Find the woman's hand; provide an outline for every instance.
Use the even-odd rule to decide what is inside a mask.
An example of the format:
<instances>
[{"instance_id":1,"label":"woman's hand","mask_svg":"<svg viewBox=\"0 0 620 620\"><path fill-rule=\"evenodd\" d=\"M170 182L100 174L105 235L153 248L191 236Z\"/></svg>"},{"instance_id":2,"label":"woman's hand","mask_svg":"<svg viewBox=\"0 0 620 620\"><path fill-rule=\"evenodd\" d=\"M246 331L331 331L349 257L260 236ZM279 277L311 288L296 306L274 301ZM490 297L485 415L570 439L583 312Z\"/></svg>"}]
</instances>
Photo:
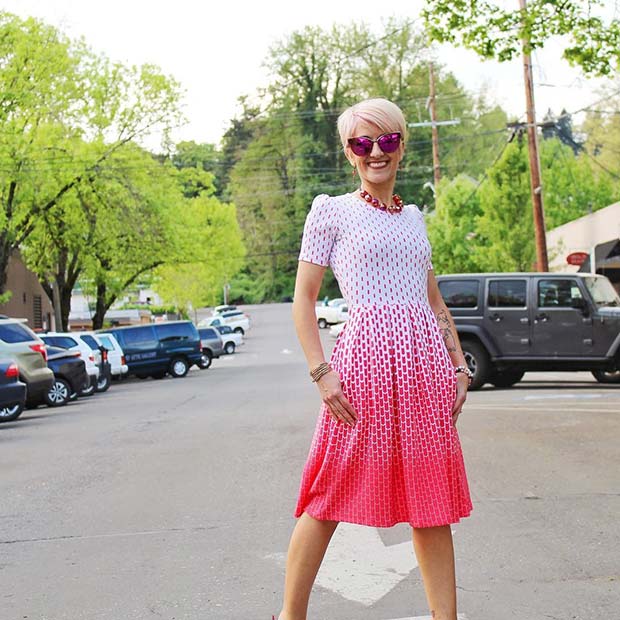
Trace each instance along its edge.
<instances>
[{"instance_id":1,"label":"woman's hand","mask_svg":"<svg viewBox=\"0 0 620 620\"><path fill-rule=\"evenodd\" d=\"M330 371L321 377L317 382L323 402L327 404L330 415L338 422L344 422L351 427L355 426L357 418L356 413L343 392L340 377L336 371Z\"/></svg>"},{"instance_id":2,"label":"woman's hand","mask_svg":"<svg viewBox=\"0 0 620 620\"><path fill-rule=\"evenodd\" d=\"M469 378L464 373L460 372L457 375L457 390L452 412L452 418L453 424L455 427L463 405L466 399L469 385Z\"/></svg>"}]
</instances>

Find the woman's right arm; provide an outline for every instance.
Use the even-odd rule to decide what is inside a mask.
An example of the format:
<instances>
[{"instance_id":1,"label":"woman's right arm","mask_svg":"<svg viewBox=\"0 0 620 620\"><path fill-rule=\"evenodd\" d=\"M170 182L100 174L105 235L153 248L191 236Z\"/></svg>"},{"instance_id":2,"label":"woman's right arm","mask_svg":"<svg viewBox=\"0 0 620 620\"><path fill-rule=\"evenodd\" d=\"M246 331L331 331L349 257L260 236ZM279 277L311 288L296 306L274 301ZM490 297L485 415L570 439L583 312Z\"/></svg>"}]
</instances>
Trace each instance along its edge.
<instances>
[{"instance_id":1,"label":"woman's right arm","mask_svg":"<svg viewBox=\"0 0 620 620\"><path fill-rule=\"evenodd\" d=\"M319 334L315 310L316 302L325 270L324 266L300 260L298 266L292 311L296 332L308 363L309 369L313 369L321 363L326 361ZM351 426L355 425L357 414L343 393L340 378L337 372L332 371L325 374L316 382L322 397L334 419L344 422Z\"/></svg>"}]
</instances>

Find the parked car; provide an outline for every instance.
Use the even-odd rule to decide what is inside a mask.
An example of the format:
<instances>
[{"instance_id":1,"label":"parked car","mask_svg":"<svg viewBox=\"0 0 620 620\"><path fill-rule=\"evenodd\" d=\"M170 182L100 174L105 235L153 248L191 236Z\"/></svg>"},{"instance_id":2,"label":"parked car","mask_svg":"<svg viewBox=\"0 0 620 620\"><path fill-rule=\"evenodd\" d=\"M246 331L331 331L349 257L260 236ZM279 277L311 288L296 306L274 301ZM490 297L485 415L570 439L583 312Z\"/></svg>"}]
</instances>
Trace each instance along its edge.
<instances>
[{"instance_id":1,"label":"parked car","mask_svg":"<svg viewBox=\"0 0 620 620\"><path fill-rule=\"evenodd\" d=\"M330 325L346 321L348 318L348 307L346 303L332 306L320 303L315 306L315 312L319 328L323 329Z\"/></svg>"},{"instance_id":2,"label":"parked car","mask_svg":"<svg viewBox=\"0 0 620 620\"><path fill-rule=\"evenodd\" d=\"M220 305L215 307L214 308L212 314L215 315L219 315L225 312L237 311L237 306L233 305Z\"/></svg>"},{"instance_id":3,"label":"parked car","mask_svg":"<svg viewBox=\"0 0 620 620\"><path fill-rule=\"evenodd\" d=\"M79 396L92 396L97 390L97 386L100 374L100 367L97 363L95 353L90 346L72 333L53 332L49 332L40 336L47 345L58 347L80 353L81 359L85 362L86 370L89 376L89 385L80 391Z\"/></svg>"},{"instance_id":4,"label":"parked car","mask_svg":"<svg viewBox=\"0 0 620 620\"><path fill-rule=\"evenodd\" d=\"M233 354L238 346L242 345L245 342L242 334L233 330L229 325L218 325L216 328L222 338L224 346L224 350L226 354Z\"/></svg>"},{"instance_id":5,"label":"parked car","mask_svg":"<svg viewBox=\"0 0 620 620\"><path fill-rule=\"evenodd\" d=\"M174 321L160 323L107 329L104 333L110 333L115 337L124 352L129 374L142 378L152 377L160 380L168 374L176 378L185 376L192 365L199 365L202 360L201 340L196 327L189 321Z\"/></svg>"},{"instance_id":6,"label":"parked car","mask_svg":"<svg viewBox=\"0 0 620 620\"><path fill-rule=\"evenodd\" d=\"M19 379L27 385L26 406L36 406L42 402L45 394L53 383L53 372L48 368L46 363L47 355L45 344L31 329L24 324L24 320L11 318L0 314L0 357L13 359L17 364L19 371Z\"/></svg>"},{"instance_id":7,"label":"parked car","mask_svg":"<svg viewBox=\"0 0 620 620\"><path fill-rule=\"evenodd\" d=\"M346 324L346 320L345 322L342 322L332 325L329 330L329 333L331 337L336 338L338 337L344 328Z\"/></svg>"},{"instance_id":8,"label":"parked car","mask_svg":"<svg viewBox=\"0 0 620 620\"><path fill-rule=\"evenodd\" d=\"M66 405L69 400L75 399L90 384L90 380L85 363L81 358L80 352L59 347L48 345L48 366L54 373L54 383L45 396L45 401L49 407L57 407Z\"/></svg>"},{"instance_id":9,"label":"parked car","mask_svg":"<svg viewBox=\"0 0 620 620\"><path fill-rule=\"evenodd\" d=\"M213 357L217 358L224 353L224 344L222 338L219 333L215 328L208 327L206 328L199 328L198 331L201 339L201 343L203 358L198 366L203 369L210 367Z\"/></svg>"},{"instance_id":10,"label":"parked car","mask_svg":"<svg viewBox=\"0 0 620 620\"><path fill-rule=\"evenodd\" d=\"M124 353L120 345L114 336L110 333L103 332L95 334L98 341L107 349L108 355L108 360L110 364L112 377L117 378L121 378L128 373L128 366L127 366Z\"/></svg>"},{"instance_id":11,"label":"parked car","mask_svg":"<svg viewBox=\"0 0 620 620\"><path fill-rule=\"evenodd\" d=\"M71 335L78 338L89 346L95 357L95 361L99 368L99 373L96 390L98 392L105 392L110 388L112 375L111 370L111 364L108 358L108 351L95 333L90 331L82 331L78 332L71 332Z\"/></svg>"},{"instance_id":12,"label":"parked car","mask_svg":"<svg viewBox=\"0 0 620 620\"><path fill-rule=\"evenodd\" d=\"M453 317L468 366L474 375L470 389L478 389L487 381L498 387L508 387L518 382L526 371L591 371L596 380L603 383L620 383L620 298L605 276L579 273L538 273L497 273L444 275L436 277L441 294Z\"/></svg>"},{"instance_id":13,"label":"parked car","mask_svg":"<svg viewBox=\"0 0 620 620\"><path fill-rule=\"evenodd\" d=\"M26 384L19 380L19 369L16 363L11 359L0 359L0 422L7 422L15 420L20 416L23 411L26 401L26 395L27 389Z\"/></svg>"},{"instance_id":14,"label":"parked car","mask_svg":"<svg viewBox=\"0 0 620 620\"><path fill-rule=\"evenodd\" d=\"M231 327L234 332L243 335L250 329L250 319L246 314L240 311L235 311L233 312L226 312L216 316L210 317L201 321L198 325L199 328L206 327L217 327L223 325L227 325Z\"/></svg>"}]
</instances>

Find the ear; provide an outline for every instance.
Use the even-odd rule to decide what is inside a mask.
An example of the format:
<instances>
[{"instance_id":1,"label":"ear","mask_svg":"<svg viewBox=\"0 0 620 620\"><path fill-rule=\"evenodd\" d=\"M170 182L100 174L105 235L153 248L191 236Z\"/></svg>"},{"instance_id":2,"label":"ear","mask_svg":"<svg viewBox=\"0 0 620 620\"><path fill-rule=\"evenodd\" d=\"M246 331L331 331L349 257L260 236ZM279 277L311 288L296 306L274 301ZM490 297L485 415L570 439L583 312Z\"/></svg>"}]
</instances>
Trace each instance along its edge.
<instances>
[{"instance_id":1,"label":"ear","mask_svg":"<svg viewBox=\"0 0 620 620\"><path fill-rule=\"evenodd\" d=\"M345 156L351 165L353 167L357 166L356 165L355 155L351 152L350 148L347 146L344 151L345 155Z\"/></svg>"}]
</instances>

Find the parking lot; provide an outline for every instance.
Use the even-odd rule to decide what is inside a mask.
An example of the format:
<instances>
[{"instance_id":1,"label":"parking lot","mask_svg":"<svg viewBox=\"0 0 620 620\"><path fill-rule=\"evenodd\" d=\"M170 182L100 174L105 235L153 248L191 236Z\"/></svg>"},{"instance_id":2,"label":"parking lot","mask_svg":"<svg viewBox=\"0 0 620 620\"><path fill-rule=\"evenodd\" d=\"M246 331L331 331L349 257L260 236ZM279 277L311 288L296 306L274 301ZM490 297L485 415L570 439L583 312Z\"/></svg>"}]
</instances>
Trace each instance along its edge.
<instances>
[{"instance_id":1,"label":"parking lot","mask_svg":"<svg viewBox=\"0 0 620 620\"><path fill-rule=\"evenodd\" d=\"M289 303L248 307L254 325L238 353L215 360L209 370L192 369L186 378L116 382L108 393L58 409L38 408L0 427L0 540L1 620L124 620L158 618L173 620L268 620L279 610L284 560L301 471L308 450L320 401L294 333ZM460 608L465 620L586 620L617 617L620 607L618 515L620 511L620 386L598 384L588 373L527 373L523 381L510 389L485 388L470 395L458 422L475 510L470 517L454 525ZM401 620L425 617L426 604L406 524L383 530L342 524L338 529L318 578L308 618L314 620ZM334 343L324 329L321 334L327 351Z\"/></svg>"}]
</instances>

